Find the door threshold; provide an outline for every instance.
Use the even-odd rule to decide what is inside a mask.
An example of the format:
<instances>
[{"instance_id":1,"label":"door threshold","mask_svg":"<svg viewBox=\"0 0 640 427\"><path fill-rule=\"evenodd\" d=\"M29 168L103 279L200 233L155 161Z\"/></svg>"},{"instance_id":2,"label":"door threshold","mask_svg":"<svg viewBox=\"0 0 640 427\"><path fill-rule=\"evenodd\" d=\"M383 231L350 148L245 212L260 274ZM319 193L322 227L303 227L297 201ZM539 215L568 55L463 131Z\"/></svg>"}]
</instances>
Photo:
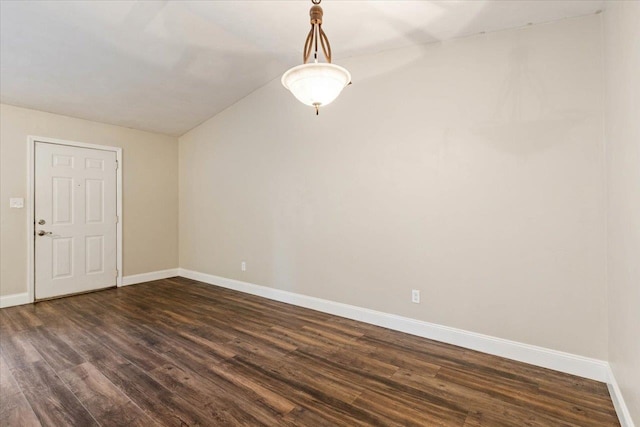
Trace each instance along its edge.
<instances>
[{"instance_id":1,"label":"door threshold","mask_svg":"<svg viewBox=\"0 0 640 427\"><path fill-rule=\"evenodd\" d=\"M103 288L96 289L85 291L81 291L79 292L50 297L38 299L35 300L34 303L54 300L64 298L81 295L86 294L103 291L105 290L116 289L118 285L112 285L114 286L110 286Z\"/></svg>"}]
</instances>

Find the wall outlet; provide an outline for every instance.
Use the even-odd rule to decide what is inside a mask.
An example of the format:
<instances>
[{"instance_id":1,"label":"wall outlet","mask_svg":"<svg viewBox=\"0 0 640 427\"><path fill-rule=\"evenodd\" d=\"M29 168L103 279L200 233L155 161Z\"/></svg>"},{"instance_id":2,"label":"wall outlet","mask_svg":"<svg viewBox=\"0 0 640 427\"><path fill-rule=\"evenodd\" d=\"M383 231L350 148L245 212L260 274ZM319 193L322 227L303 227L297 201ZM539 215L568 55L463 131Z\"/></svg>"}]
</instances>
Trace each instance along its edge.
<instances>
[{"instance_id":1,"label":"wall outlet","mask_svg":"<svg viewBox=\"0 0 640 427\"><path fill-rule=\"evenodd\" d=\"M413 289L411 295L411 299L413 303L420 303L420 292L421 291Z\"/></svg>"},{"instance_id":2,"label":"wall outlet","mask_svg":"<svg viewBox=\"0 0 640 427\"><path fill-rule=\"evenodd\" d=\"M246 263L247 262L243 261L241 263L241 271L246 271Z\"/></svg>"}]
</instances>

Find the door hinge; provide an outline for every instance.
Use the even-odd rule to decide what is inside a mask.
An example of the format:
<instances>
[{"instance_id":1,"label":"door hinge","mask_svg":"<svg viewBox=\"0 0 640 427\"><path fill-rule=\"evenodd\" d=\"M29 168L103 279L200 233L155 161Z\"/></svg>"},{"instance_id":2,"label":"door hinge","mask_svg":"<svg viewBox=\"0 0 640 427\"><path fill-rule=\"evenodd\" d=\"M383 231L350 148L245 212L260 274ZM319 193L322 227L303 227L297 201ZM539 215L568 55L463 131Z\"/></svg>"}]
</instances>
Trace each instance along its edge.
<instances>
[{"instance_id":1,"label":"door hinge","mask_svg":"<svg viewBox=\"0 0 640 427\"><path fill-rule=\"evenodd\" d=\"M119 167L119 161L117 160L115 160L115 169L117 170Z\"/></svg>"},{"instance_id":2,"label":"door hinge","mask_svg":"<svg viewBox=\"0 0 640 427\"><path fill-rule=\"evenodd\" d=\"M117 278L119 274L119 270L116 269L115 272L115 277Z\"/></svg>"},{"instance_id":3,"label":"door hinge","mask_svg":"<svg viewBox=\"0 0 640 427\"><path fill-rule=\"evenodd\" d=\"M115 218L115 223L119 223L119 217L117 214Z\"/></svg>"}]
</instances>

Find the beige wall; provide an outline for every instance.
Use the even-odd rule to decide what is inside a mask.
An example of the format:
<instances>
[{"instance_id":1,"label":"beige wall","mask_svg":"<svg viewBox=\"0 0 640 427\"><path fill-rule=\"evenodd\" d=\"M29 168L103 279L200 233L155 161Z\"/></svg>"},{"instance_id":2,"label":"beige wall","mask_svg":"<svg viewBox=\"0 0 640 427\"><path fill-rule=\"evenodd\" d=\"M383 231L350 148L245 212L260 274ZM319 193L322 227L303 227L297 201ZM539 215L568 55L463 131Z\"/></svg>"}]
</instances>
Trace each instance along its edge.
<instances>
[{"instance_id":1,"label":"beige wall","mask_svg":"<svg viewBox=\"0 0 640 427\"><path fill-rule=\"evenodd\" d=\"M608 245L609 352L610 364L635 423L640 426L640 2L610 2L604 14L605 57L606 71L606 118Z\"/></svg>"},{"instance_id":2,"label":"beige wall","mask_svg":"<svg viewBox=\"0 0 640 427\"><path fill-rule=\"evenodd\" d=\"M180 138L180 266L186 268L592 357L607 359L607 327L605 270L605 239L601 16L576 19L337 61L352 71L354 84L332 105L322 110L318 118L275 80ZM422 290L422 304L410 303L411 288ZM242 260L247 261L247 272L239 271Z\"/></svg>"},{"instance_id":3,"label":"beige wall","mask_svg":"<svg viewBox=\"0 0 640 427\"><path fill-rule=\"evenodd\" d=\"M177 138L5 105L0 105L0 198L1 202L0 271L0 296L27 292L26 274L27 268L27 209L9 209L9 197L27 197L27 136L31 135L123 147L123 263L124 275L129 275L177 267L178 262L177 205L177 163L178 149Z\"/></svg>"}]
</instances>

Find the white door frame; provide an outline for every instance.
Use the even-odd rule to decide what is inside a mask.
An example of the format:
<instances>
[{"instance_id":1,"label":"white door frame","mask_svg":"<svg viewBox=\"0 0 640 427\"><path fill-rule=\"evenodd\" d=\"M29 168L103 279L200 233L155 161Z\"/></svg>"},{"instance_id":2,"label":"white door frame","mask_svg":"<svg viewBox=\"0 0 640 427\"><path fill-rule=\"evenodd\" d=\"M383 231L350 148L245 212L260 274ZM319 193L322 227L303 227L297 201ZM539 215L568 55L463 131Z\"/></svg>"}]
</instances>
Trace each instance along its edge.
<instances>
[{"instance_id":1,"label":"white door frame","mask_svg":"<svg viewBox=\"0 0 640 427\"><path fill-rule=\"evenodd\" d=\"M118 165L116 176L116 211L119 219L117 224L116 235L117 241L116 252L116 261L118 273L116 283L118 287L122 286L123 269L122 268L122 227L123 221L122 198L122 172L123 168L122 157L122 148L118 147L100 145L35 136L28 136L27 140L28 148L28 163L27 167L28 175L28 199L26 204L27 210L27 238L28 242L27 247L27 285L29 302L33 303L35 299L35 195L34 187L35 185L35 143L38 142L61 145L115 152Z\"/></svg>"}]
</instances>

